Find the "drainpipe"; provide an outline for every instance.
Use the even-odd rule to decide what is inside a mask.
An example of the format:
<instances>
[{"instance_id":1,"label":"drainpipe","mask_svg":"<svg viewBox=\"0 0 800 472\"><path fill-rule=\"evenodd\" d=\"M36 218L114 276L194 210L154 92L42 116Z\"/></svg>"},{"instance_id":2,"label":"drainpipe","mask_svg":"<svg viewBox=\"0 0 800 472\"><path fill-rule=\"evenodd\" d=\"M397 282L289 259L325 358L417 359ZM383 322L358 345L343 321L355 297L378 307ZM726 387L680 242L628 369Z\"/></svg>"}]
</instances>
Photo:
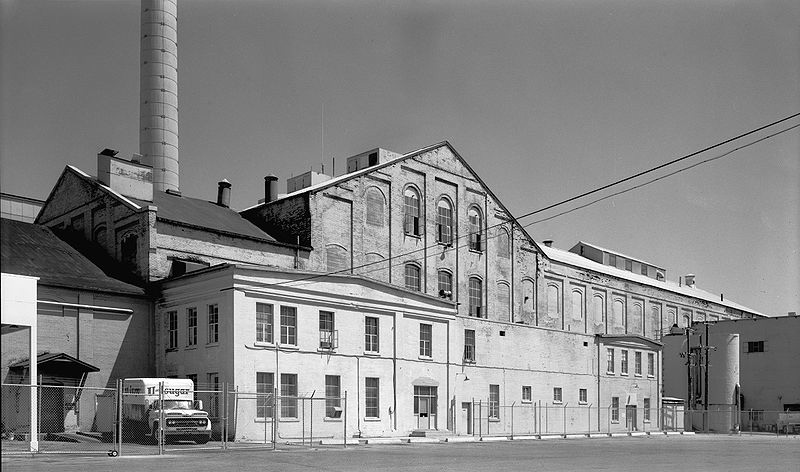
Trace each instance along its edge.
<instances>
[{"instance_id":1,"label":"drainpipe","mask_svg":"<svg viewBox=\"0 0 800 472\"><path fill-rule=\"evenodd\" d=\"M361 419L360 410L360 378L361 380L360 371L360 357L356 355L357 371L357 380L356 384L357 390L356 388L357 394L357 426L358 438L362 437L362 432L360 426L360 417Z\"/></svg>"},{"instance_id":2,"label":"drainpipe","mask_svg":"<svg viewBox=\"0 0 800 472\"><path fill-rule=\"evenodd\" d=\"M601 345L599 339L597 342L597 393L598 413L597 417L598 431L602 430L600 425L601 419L601 413L600 415L601 407Z\"/></svg>"},{"instance_id":3,"label":"drainpipe","mask_svg":"<svg viewBox=\"0 0 800 472\"><path fill-rule=\"evenodd\" d=\"M450 404L453 403L452 413L448 411L448 418L452 415L454 419L455 415L455 402L451 401L450 394L450 378L449 374L450 370L450 324L448 319L446 326L447 326L446 337L447 341L446 370L446 383L447 401L446 408L450 411ZM438 410L438 404L437 407ZM438 423L437 426L438 429Z\"/></svg>"},{"instance_id":4,"label":"drainpipe","mask_svg":"<svg viewBox=\"0 0 800 472\"><path fill-rule=\"evenodd\" d=\"M393 354L393 367L392 371L393 391L393 430L397 430L397 357L397 332L396 328L397 322L397 311L393 315L393 344L392 348Z\"/></svg>"}]
</instances>

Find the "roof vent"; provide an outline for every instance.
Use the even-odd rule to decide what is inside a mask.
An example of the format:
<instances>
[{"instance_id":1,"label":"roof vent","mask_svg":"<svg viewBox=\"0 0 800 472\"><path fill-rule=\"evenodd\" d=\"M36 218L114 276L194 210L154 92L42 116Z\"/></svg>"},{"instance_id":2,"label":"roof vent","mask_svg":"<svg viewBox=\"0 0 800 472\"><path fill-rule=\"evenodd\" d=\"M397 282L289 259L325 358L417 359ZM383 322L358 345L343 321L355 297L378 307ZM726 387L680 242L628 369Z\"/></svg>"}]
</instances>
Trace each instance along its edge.
<instances>
[{"instance_id":1,"label":"roof vent","mask_svg":"<svg viewBox=\"0 0 800 472\"><path fill-rule=\"evenodd\" d=\"M685 285L693 288L695 285L695 274L688 274L684 276Z\"/></svg>"},{"instance_id":2,"label":"roof vent","mask_svg":"<svg viewBox=\"0 0 800 472\"><path fill-rule=\"evenodd\" d=\"M227 208L231 207L230 206L231 188L231 184L226 178L218 183L217 205Z\"/></svg>"},{"instance_id":3,"label":"roof vent","mask_svg":"<svg viewBox=\"0 0 800 472\"><path fill-rule=\"evenodd\" d=\"M546 240L544 240L542 241L545 246L548 247L552 247L552 245L554 241L550 239Z\"/></svg>"}]
</instances>

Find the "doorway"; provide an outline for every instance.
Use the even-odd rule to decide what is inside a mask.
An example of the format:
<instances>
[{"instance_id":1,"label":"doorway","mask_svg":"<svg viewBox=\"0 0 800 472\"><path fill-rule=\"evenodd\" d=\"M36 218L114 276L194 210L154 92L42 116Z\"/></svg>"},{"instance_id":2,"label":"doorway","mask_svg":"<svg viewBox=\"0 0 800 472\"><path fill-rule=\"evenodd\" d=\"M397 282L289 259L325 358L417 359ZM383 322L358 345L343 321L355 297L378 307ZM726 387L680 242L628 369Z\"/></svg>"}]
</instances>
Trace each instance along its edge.
<instances>
[{"instance_id":1,"label":"doorway","mask_svg":"<svg viewBox=\"0 0 800 472\"><path fill-rule=\"evenodd\" d=\"M637 409L636 405L626 405L626 425L628 431L638 431L637 420Z\"/></svg>"},{"instance_id":2,"label":"doorway","mask_svg":"<svg viewBox=\"0 0 800 472\"><path fill-rule=\"evenodd\" d=\"M463 434L469 435L473 435L472 428L472 402L461 402L461 414L460 419L462 423L459 428L459 432Z\"/></svg>"},{"instance_id":3,"label":"doorway","mask_svg":"<svg viewBox=\"0 0 800 472\"><path fill-rule=\"evenodd\" d=\"M437 429L437 387L427 386L414 386L414 413L416 420L417 429L424 429L428 430Z\"/></svg>"}]
</instances>

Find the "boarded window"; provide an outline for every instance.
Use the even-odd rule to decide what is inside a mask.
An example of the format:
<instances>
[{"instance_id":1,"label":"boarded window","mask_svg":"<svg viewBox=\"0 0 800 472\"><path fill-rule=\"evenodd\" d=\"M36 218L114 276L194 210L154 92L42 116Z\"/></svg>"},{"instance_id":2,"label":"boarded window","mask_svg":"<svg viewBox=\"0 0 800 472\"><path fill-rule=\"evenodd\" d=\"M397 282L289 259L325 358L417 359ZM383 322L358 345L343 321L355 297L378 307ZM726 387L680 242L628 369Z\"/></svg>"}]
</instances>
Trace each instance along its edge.
<instances>
[{"instance_id":1,"label":"boarded window","mask_svg":"<svg viewBox=\"0 0 800 472\"><path fill-rule=\"evenodd\" d=\"M420 219L420 204L419 193L413 187L407 187L404 193L404 232L409 235L416 236L420 236L422 233L422 229Z\"/></svg>"},{"instance_id":2,"label":"boarded window","mask_svg":"<svg viewBox=\"0 0 800 472\"><path fill-rule=\"evenodd\" d=\"M509 243L510 239L507 230L501 228L498 235L497 240L497 247L498 257L505 258L510 258L510 245Z\"/></svg>"},{"instance_id":3,"label":"boarded window","mask_svg":"<svg viewBox=\"0 0 800 472\"><path fill-rule=\"evenodd\" d=\"M613 318L613 328L616 330L622 329L624 333L624 322L625 310L624 303L622 299L615 299L612 306Z\"/></svg>"},{"instance_id":4,"label":"boarded window","mask_svg":"<svg viewBox=\"0 0 800 472\"><path fill-rule=\"evenodd\" d=\"M578 290L572 290L572 316L571 331L583 331L584 308L583 293Z\"/></svg>"},{"instance_id":5,"label":"boarded window","mask_svg":"<svg viewBox=\"0 0 800 472\"><path fill-rule=\"evenodd\" d=\"M556 318L560 315L560 298L559 287L551 284L552 285L548 285L547 290L548 315L551 317Z\"/></svg>"},{"instance_id":6,"label":"boarded window","mask_svg":"<svg viewBox=\"0 0 800 472\"><path fill-rule=\"evenodd\" d=\"M326 247L327 267L328 272L336 272L348 270L350 266L348 258L348 252L344 247L337 245L329 245Z\"/></svg>"},{"instance_id":7,"label":"boarded window","mask_svg":"<svg viewBox=\"0 0 800 472\"><path fill-rule=\"evenodd\" d=\"M379 226L383 226L384 224L385 199L381 191L375 187L370 187L366 193L366 223L370 225Z\"/></svg>"},{"instance_id":8,"label":"boarded window","mask_svg":"<svg viewBox=\"0 0 800 472\"><path fill-rule=\"evenodd\" d=\"M497 284L498 309L499 321L511 321L511 305L510 288L509 284L502 282Z\"/></svg>"}]
</instances>

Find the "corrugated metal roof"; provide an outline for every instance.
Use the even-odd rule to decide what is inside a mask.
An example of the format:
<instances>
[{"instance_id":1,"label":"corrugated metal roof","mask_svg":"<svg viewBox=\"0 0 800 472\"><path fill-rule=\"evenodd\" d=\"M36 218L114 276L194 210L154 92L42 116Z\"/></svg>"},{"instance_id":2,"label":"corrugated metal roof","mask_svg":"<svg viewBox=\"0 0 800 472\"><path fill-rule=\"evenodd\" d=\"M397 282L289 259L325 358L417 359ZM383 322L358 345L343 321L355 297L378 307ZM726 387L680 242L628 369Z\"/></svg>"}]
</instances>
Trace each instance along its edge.
<instances>
[{"instance_id":1,"label":"corrugated metal roof","mask_svg":"<svg viewBox=\"0 0 800 472\"><path fill-rule=\"evenodd\" d=\"M668 281L659 281L652 278L599 263L574 253L550 247L540 246L549 259L574 266L613 276L622 279L658 288L686 296L700 299L745 312L760 316L768 316L757 311L726 299L721 301L719 296L694 287L680 286Z\"/></svg>"},{"instance_id":2,"label":"corrugated metal roof","mask_svg":"<svg viewBox=\"0 0 800 472\"><path fill-rule=\"evenodd\" d=\"M116 293L140 295L145 293L142 288L120 281L109 276L78 251L60 239L49 229L39 225L1 218L0 237L2 244L1 258L2 272L39 277L39 284L70 287L87 290L107 291Z\"/></svg>"},{"instance_id":3,"label":"corrugated metal roof","mask_svg":"<svg viewBox=\"0 0 800 472\"><path fill-rule=\"evenodd\" d=\"M273 242L277 240L243 217L236 211L205 200L183 196L174 195L163 192L154 192L154 202L149 202L136 199L130 199L144 208L154 204L157 208L157 219L171 221L196 227L208 229L225 234L240 235L251 238Z\"/></svg>"}]
</instances>

